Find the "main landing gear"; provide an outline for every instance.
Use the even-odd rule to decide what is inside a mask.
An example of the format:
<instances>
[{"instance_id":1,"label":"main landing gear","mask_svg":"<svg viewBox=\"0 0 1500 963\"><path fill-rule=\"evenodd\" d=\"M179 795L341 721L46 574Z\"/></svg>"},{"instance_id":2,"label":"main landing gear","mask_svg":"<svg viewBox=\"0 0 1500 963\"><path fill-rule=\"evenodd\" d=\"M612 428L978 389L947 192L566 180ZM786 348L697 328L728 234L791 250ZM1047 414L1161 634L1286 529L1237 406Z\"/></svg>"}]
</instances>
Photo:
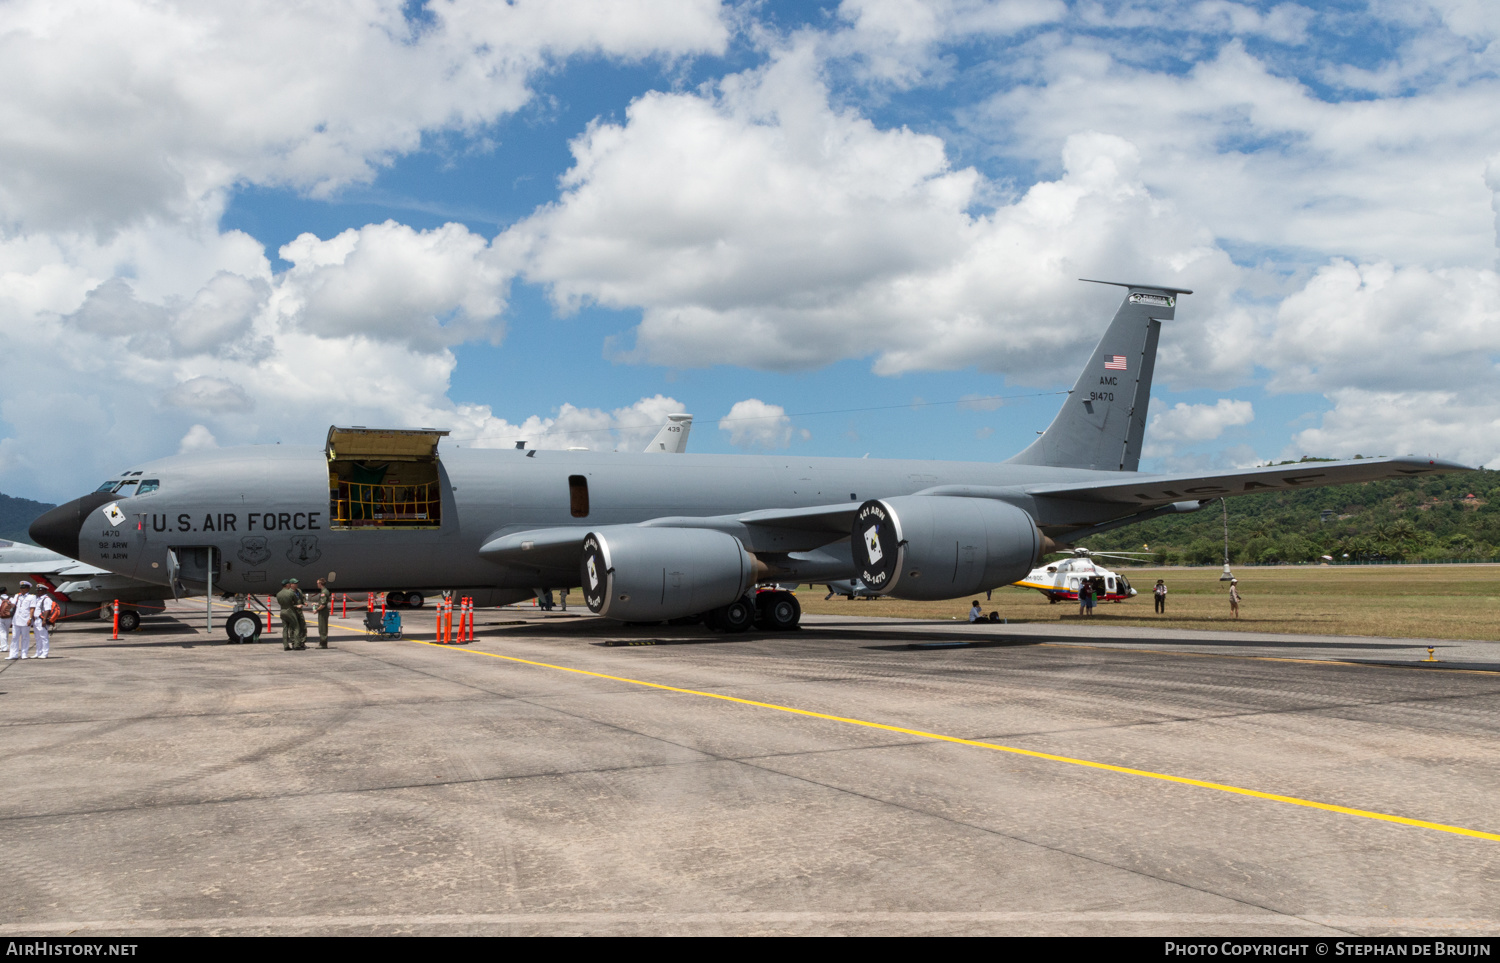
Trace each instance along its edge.
<instances>
[{"instance_id":1,"label":"main landing gear","mask_svg":"<svg viewBox=\"0 0 1500 963\"><path fill-rule=\"evenodd\" d=\"M801 610L800 604L791 592L780 590L760 592L753 596L747 596L703 614L703 623L711 629L729 634L745 632L753 625L765 630L784 631L795 629L800 621Z\"/></svg>"}]
</instances>

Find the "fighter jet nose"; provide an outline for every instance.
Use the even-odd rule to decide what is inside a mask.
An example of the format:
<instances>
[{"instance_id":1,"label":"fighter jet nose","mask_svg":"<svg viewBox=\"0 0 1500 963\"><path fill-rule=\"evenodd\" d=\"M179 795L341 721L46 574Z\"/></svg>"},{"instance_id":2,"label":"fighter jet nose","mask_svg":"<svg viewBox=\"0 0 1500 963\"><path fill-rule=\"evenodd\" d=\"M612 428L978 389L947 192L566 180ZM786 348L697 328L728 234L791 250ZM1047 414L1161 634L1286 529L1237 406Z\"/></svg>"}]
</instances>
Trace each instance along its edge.
<instances>
[{"instance_id":1,"label":"fighter jet nose","mask_svg":"<svg viewBox=\"0 0 1500 963\"><path fill-rule=\"evenodd\" d=\"M78 558L80 554L80 531L84 519L98 507L112 500L113 496L108 493L92 493L52 509L35 519L28 530L30 537L36 544L71 558Z\"/></svg>"}]
</instances>

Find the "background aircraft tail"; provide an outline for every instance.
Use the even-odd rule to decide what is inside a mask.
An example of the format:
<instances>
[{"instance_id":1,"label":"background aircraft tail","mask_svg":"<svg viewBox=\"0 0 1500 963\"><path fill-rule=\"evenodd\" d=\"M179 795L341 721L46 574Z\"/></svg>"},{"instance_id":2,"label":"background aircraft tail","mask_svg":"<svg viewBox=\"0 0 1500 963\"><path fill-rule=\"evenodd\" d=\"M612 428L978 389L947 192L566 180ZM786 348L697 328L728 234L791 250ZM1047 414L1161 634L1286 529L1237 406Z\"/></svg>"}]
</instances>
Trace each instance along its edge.
<instances>
[{"instance_id":1,"label":"background aircraft tail","mask_svg":"<svg viewBox=\"0 0 1500 963\"><path fill-rule=\"evenodd\" d=\"M682 453L685 449L693 420L693 415L685 413L674 413L667 416L668 421L646 447L645 453Z\"/></svg>"},{"instance_id":2,"label":"background aircraft tail","mask_svg":"<svg viewBox=\"0 0 1500 963\"><path fill-rule=\"evenodd\" d=\"M1069 396L1049 428L1027 448L1007 463L1136 472L1140 460L1161 320L1173 319L1177 295L1192 291L1151 285L1096 282L1116 285L1128 289L1124 299Z\"/></svg>"}]
</instances>

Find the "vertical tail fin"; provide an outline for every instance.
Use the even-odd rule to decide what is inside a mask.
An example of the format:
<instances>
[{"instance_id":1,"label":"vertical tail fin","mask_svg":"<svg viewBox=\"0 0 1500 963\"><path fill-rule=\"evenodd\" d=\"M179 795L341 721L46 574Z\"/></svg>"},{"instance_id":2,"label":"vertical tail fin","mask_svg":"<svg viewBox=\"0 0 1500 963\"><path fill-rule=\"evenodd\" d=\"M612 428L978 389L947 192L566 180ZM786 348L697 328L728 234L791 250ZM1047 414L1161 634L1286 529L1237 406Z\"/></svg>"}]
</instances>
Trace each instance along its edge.
<instances>
[{"instance_id":1,"label":"vertical tail fin","mask_svg":"<svg viewBox=\"0 0 1500 963\"><path fill-rule=\"evenodd\" d=\"M645 453L682 453L685 449L693 418L692 414L674 413L667 416L668 421L646 447Z\"/></svg>"},{"instance_id":2,"label":"vertical tail fin","mask_svg":"<svg viewBox=\"0 0 1500 963\"><path fill-rule=\"evenodd\" d=\"M1151 285L1097 282L1128 288L1125 297L1068 398L1048 429L1023 451L1007 463L1124 471L1136 471L1140 460L1161 320L1173 319L1177 295L1192 291Z\"/></svg>"}]
</instances>

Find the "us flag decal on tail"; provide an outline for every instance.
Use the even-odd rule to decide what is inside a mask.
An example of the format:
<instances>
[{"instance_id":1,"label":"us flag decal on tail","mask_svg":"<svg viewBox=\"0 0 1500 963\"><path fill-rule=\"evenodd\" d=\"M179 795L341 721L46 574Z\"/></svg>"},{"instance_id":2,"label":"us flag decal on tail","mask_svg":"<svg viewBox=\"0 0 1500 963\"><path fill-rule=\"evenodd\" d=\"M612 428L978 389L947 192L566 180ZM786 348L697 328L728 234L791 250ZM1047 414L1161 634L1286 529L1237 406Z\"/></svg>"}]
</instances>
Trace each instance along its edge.
<instances>
[{"instance_id":1,"label":"us flag decal on tail","mask_svg":"<svg viewBox=\"0 0 1500 963\"><path fill-rule=\"evenodd\" d=\"M1116 355L1106 360L1103 366L1107 369L1124 371L1127 370L1127 364L1125 356Z\"/></svg>"}]
</instances>

